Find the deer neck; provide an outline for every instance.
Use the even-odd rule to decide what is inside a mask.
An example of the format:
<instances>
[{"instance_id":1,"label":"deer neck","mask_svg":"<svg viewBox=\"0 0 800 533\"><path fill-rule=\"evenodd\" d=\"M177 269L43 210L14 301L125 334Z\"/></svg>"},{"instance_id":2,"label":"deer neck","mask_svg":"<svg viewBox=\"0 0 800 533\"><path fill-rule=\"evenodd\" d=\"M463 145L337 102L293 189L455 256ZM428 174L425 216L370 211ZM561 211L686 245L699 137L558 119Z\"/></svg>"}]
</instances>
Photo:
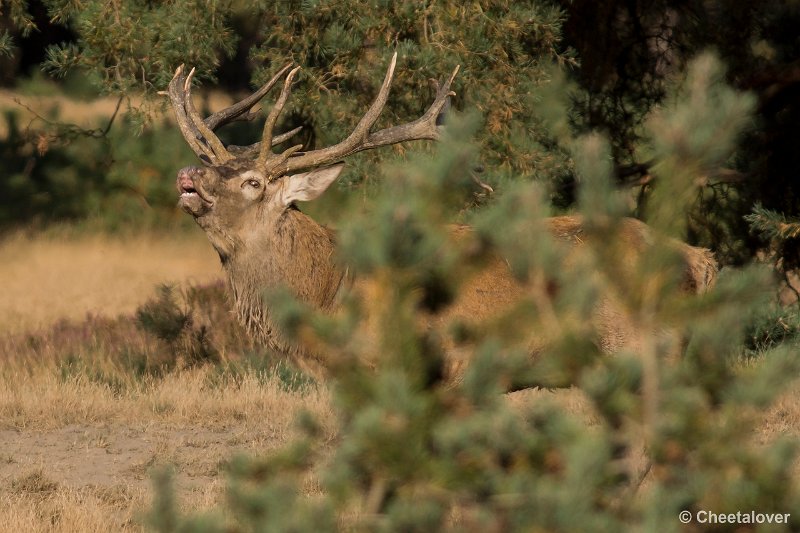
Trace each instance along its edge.
<instances>
[{"instance_id":1,"label":"deer neck","mask_svg":"<svg viewBox=\"0 0 800 533\"><path fill-rule=\"evenodd\" d=\"M301 301L319 310L328 311L334 307L339 292L345 284L345 271L336 263L335 232L317 223L297 209L289 209L281 214L277 221L247 236L237 243L235 251L223 259L223 265L228 275L239 318L251 332L274 348L286 350L287 346L277 334L268 304L264 301L264 293L272 289L287 288Z\"/></svg>"}]
</instances>

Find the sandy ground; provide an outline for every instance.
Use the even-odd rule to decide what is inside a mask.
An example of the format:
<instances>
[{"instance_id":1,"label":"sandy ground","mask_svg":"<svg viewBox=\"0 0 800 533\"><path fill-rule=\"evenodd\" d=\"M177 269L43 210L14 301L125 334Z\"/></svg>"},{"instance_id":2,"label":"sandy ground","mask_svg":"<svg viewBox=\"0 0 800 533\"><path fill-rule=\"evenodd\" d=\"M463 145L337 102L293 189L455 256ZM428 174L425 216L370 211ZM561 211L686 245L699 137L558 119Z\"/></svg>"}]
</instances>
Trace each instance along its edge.
<instances>
[{"instance_id":1,"label":"sandy ground","mask_svg":"<svg viewBox=\"0 0 800 533\"><path fill-rule=\"evenodd\" d=\"M13 430L0 430L0 483L10 483L19 477L22 472L34 472L40 468L52 482L77 488L88 485L112 487L118 485L136 489L147 489L150 484L148 468L171 457L192 468L177 469L178 480L182 488L192 490L216 479L221 466L219 456L253 450L252 442L263 442L266 448L276 444L274 437L265 439L255 430L209 430L201 428L178 428L148 424L137 426L117 424L99 426L72 424L67 426L47 431Z\"/></svg>"},{"instance_id":2,"label":"sandy ground","mask_svg":"<svg viewBox=\"0 0 800 533\"><path fill-rule=\"evenodd\" d=\"M0 531L137 531L143 529L144 517L153 499L153 472L168 467L173 473L173 482L180 505L185 510L206 510L224 503L226 483L225 469L228 462L236 455L261 456L286 443L289 438L282 427L276 428L266 420L251 425L241 421L227 427L205 428L155 422L142 415L140 422L118 422L97 425L82 423L44 430L30 428L0 430ZM317 482L311 479L306 490L311 493L316 492Z\"/></svg>"}]
</instances>

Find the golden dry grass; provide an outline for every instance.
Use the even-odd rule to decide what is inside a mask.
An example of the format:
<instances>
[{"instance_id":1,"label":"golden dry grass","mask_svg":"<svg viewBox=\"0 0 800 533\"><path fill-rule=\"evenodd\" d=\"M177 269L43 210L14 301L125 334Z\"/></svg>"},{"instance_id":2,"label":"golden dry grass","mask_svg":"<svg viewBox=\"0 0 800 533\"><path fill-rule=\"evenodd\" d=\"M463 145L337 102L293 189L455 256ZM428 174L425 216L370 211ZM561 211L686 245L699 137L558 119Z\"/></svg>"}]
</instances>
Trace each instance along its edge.
<instances>
[{"instance_id":1,"label":"golden dry grass","mask_svg":"<svg viewBox=\"0 0 800 533\"><path fill-rule=\"evenodd\" d=\"M57 483L49 479L46 473L40 468L21 475L10 482L11 489L0 491L0 507L3 511L3 518L0 522L0 532L17 533L21 531L77 531L88 532L129 531L141 530L138 518L139 510L146 502L145 491L131 489L124 485L117 485L111 488L90 486L74 488Z\"/></svg>"},{"instance_id":2,"label":"golden dry grass","mask_svg":"<svg viewBox=\"0 0 800 533\"><path fill-rule=\"evenodd\" d=\"M209 377L210 367L178 370L159 378L146 379L139 383L130 385L122 392L113 390L108 384L95 382L82 375L64 377L57 362L32 369L28 366L21 368L12 362L5 362L0 381L0 430L51 430L73 425L91 426L120 424L135 425L144 421L166 427L211 429L225 431L234 426L244 430L266 424L272 438L284 441L298 406L318 413L328 408L327 394L315 388L298 392L287 391L278 379L250 374L229 382L216 383Z\"/></svg>"},{"instance_id":3,"label":"golden dry grass","mask_svg":"<svg viewBox=\"0 0 800 533\"><path fill-rule=\"evenodd\" d=\"M0 332L24 332L45 327L60 319L81 320L89 313L112 316L132 312L153 293L153 288L160 283L201 283L222 277L222 272L218 257L200 231L182 233L177 237L155 236L96 236L61 239L42 237L31 238L23 234L12 235L0 243Z\"/></svg>"}]
</instances>

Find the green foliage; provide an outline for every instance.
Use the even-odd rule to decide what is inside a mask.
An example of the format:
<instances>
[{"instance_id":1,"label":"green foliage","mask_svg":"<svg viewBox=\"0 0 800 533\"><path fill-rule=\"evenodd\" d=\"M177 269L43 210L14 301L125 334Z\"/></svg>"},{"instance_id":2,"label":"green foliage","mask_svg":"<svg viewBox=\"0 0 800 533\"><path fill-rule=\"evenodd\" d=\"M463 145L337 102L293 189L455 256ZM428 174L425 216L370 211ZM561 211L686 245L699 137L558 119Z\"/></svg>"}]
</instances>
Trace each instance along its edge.
<instances>
[{"instance_id":1,"label":"green foliage","mask_svg":"<svg viewBox=\"0 0 800 533\"><path fill-rule=\"evenodd\" d=\"M646 209L647 220L667 233L678 236L685 235L688 218L685 213L676 213L672 206L676 201L689 212L694 205L704 179L730 156L743 129L749 122L755 103L753 96L735 91L724 83L724 69L712 54L703 54L689 65L686 79L648 119L646 124L650 139L644 157L658 162L651 170L657 181L652 194L653 209Z\"/></svg>"},{"instance_id":2,"label":"green foliage","mask_svg":"<svg viewBox=\"0 0 800 533\"><path fill-rule=\"evenodd\" d=\"M14 43L12 37L8 32L9 31L5 30L0 33L0 56L11 56L13 52Z\"/></svg>"},{"instance_id":3,"label":"green foliage","mask_svg":"<svg viewBox=\"0 0 800 533\"><path fill-rule=\"evenodd\" d=\"M341 432L331 451L319 438L318 425L306 415L298 421L304 435L276 454L233 462L226 520L181 517L175 510L162 516L158 527L179 530L189 524L211 531L375 530L380 531L680 531L679 511L788 513L800 505L800 486L792 474L797 444L785 438L757 446L753 441L754 413L763 412L800 369L800 362L791 344L763 344L768 332L758 314L769 298L770 278L767 269L753 267L721 275L715 289L703 295L677 294L681 270L664 237L656 234L652 247L620 264L619 231L624 204L613 186L610 143L597 134L569 140L581 184L577 196L583 220L584 254L564 265L570 249L545 229L546 196L537 185L519 183L473 216L474 230L457 238L442 225L457 216L474 183L465 172L478 153L469 140L477 122L453 117L448 136L435 154L386 168L387 181L368 210L342 224L340 246L343 260L376 285L370 301L348 300L342 313L332 318L286 300L286 294L270 296L286 304L280 317L287 335L317 338L337 363L332 386ZM722 126L740 127L749 98L713 84L698 83L671 104L680 120L665 118L670 127L653 128L652 144L673 169L698 165L729 150L736 132L713 136ZM496 254L506 259L522 285L519 302L498 318L481 324L455 323L446 310L466 284ZM593 308L610 294L619 300L632 327L642 335L638 345L610 355L599 354ZM591 406L592 423L547 395L517 407L502 392L545 383L571 385ZM668 216L681 217L693 195L682 193L651 206L664 230L679 231ZM455 384L442 379L453 356L445 351L444 338L458 330L457 350L467 371ZM300 487L311 471L319 476L323 493L305 497ZM695 114L716 96L729 104L701 116L712 124L697 123ZM742 366L739 357L755 342L769 354ZM365 321L376 328L377 341L364 343L356 332ZM707 58L699 59L693 74L714 72ZM649 468L632 466L632 457L644 449ZM531 334L545 341L530 360ZM688 179L678 174L673 179L691 187ZM799 527L796 516L784 531ZM162 498L172 496L160 481Z\"/></svg>"},{"instance_id":4,"label":"green foliage","mask_svg":"<svg viewBox=\"0 0 800 533\"><path fill-rule=\"evenodd\" d=\"M0 4L0 13L3 13L3 8L6 8L10 19L13 23L20 31L23 36L27 36L37 28L28 10L29 1L25 0L6 0Z\"/></svg>"},{"instance_id":5,"label":"green foliage","mask_svg":"<svg viewBox=\"0 0 800 533\"><path fill-rule=\"evenodd\" d=\"M51 0L44 3L53 22L71 25L79 37L77 42L50 47L43 69L59 75L75 67L100 73L103 88L110 92L126 94L133 90L150 92L164 88L178 65L187 62L196 66L204 77L218 64L218 54L231 54L237 40L227 24L228 12L217 8L215 3L192 0L177 2L156 3L140 1L112 2L65 2L61 0Z\"/></svg>"},{"instance_id":6,"label":"green foliage","mask_svg":"<svg viewBox=\"0 0 800 533\"><path fill-rule=\"evenodd\" d=\"M800 308L796 305L784 307L776 304L766 306L757 313L746 329L745 336L745 355L751 356L759 356L774 349L789 346L797 346L800 341Z\"/></svg>"},{"instance_id":7,"label":"green foliage","mask_svg":"<svg viewBox=\"0 0 800 533\"><path fill-rule=\"evenodd\" d=\"M456 104L459 108L479 110L486 122L477 136L484 164L492 168L491 182L496 182L505 175L542 177L563 170L564 160L545 153L536 143L542 140L527 101L533 91L547 81L546 68L553 60L566 65L574 63L572 55L558 47L563 14L546 2L516 2L494 1L464 5L455 1L428 5L395 2L365 3L340 0L335 2L313 3L280 2L260 14L265 41L250 53L256 63L271 66L256 73L256 81L266 80L268 72L290 60L302 66L307 89L294 95L294 113L314 134L313 141L321 145L333 144L343 137L367 107L381 80L385 63L395 49L400 55L391 98L381 122L386 124L413 119L424 112L428 98L423 97L428 78L442 79L458 63L462 68L455 82Z\"/></svg>"},{"instance_id":8,"label":"green foliage","mask_svg":"<svg viewBox=\"0 0 800 533\"><path fill-rule=\"evenodd\" d=\"M576 63L572 53L559 45L563 13L547 2L509 2L502 0L466 5L453 1L435 5L383 2L375 4L342 0L321 3L288 1L221 5L193 0L159 3L139 1L119 2L64 2L60 0L45 2L51 21L71 27L78 39L49 47L42 69L59 78L73 71L89 73L104 92L129 97L135 92L145 95L144 103L128 110L139 124L147 121L148 111L160 103L148 98L166 87L176 66L183 63L197 68L197 80L213 80L221 59L234 53L238 37L232 25L255 33L249 55L257 67L253 81L260 83L289 60L305 68L286 115L285 126L305 125L306 144L310 147L333 144L343 138L366 109L381 80L385 63L395 49L401 55L391 99L381 121L382 125L412 120L425 112L429 79L445 77L457 63L463 67L454 87L459 96L457 106L481 111L486 122L478 139L482 147L481 160L493 169L489 182L526 175L542 179L567 171L565 155L547 150L527 102L532 92L548 81L547 66L552 62L570 66ZM364 180L374 169L375 155L357 157L350 180Z\"/></svg>"},{"instance_id":9,"label":"green foliage","mask_svg":"<svg viewBox=\"0 0 800 533\"><path fill-rule=\"evenodd\" d=\"M58 110L50 116L43 117L23 128L16 114L7 112L4 118L8 133L5 139L0 139L0 155L3 159L5 174L0 183L0 228L4 229L18 225L44 225L48 223L70 221L114 231L139 231L154 227L181 228L190 226L189 220L175 209L174 181L175 161L188 160L192 152L171 128L149 129L138 137L132 137L128 126L111 128L107 120L92 130L58 122Z\"/></svg>"},{"instance_id":10,"label":"green foliage","mask_svg":"<svg viewBox=\"0 0 800 533\"><path fill-rule=\"evenodd\" d=\"M752 213L744 217L753 232L758 233L761 237L769 242L770 247L769 251L778 259L777 263L778 269L785 273L800 267L800 222L795 219L790 219L780 213L764 208L761 204L757 204L752 208Z\"/></svg>"},{"instance_id":11,"label":"green foliage","mask_svg":"<svg viewBox=\"0 0 800 533\"><path fill-rule=\"evenodd\" d=\"M800 236L800 222L787 220L786 217L774 211L769 210L758 204L753 207L753 213L745 218L751 225L754 231L760 232L765 237L771 239L778 239L782 241L791 239L795 239Z\"/></svg>"}]
</instances>

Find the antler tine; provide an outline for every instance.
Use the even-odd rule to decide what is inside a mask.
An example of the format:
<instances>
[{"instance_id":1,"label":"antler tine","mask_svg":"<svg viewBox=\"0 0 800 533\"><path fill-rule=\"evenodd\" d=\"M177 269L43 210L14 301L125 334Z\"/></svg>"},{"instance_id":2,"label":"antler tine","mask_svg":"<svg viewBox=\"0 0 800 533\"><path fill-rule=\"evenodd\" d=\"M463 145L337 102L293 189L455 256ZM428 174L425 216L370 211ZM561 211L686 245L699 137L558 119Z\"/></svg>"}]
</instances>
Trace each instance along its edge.
<instances>
[{"instance_id":1,"label":"antler tine","mask_svg":"<svg viewBox=\"0 0 800 533\"><path fill-rule=\"evenodd\" d=\"M185 81L184 86L186 113L192 121L207 145L209 146L215 156L216 160L213 164L224 164L235 158L225 147L219 139L201 118L194 106L191 93L191 82L195 72L193 67Z\"/></svg>"},{"instance_id":2,"label":"antler tine","mask_svg":"<svg viewBox=\"0 0 800 533\"><path fill-rule=\"evenodd\" d=\"M433 102L422 118L438 117L438 116L444 107L449 101L449 97L457 95L455 92L450 90L451 85L460 69L460 65L457 65L454 69L447 81L446 81L438 87L436 96Z\"/></svg>"},{"instance_id":3,"label":"antler tine","mask_svg":"<svg viewBox=\"0 0 800 533\"><path fill-rule=\"evenodd\" d=\"M395 52L392 57L383 82L378 94L373 103L349 136L339 145L346 145L357 144L364 139L382 111L387 101L392 81L397 58L397 52Z\"/></svg>"},{"instance_id":4,"label":"antler tine","mask_svg":"<svg viewBox=\"0 0 800 533\"><path fill-rule=\"evenodd\" d=\"M276 83L292 64L287 64L257 91L245 99L223 110L213 114L203 120L195 108L191 92L195 68L191 69L188 75L184 75L184 64L178 67L164 94L168 95L175 113L178 126L189 146L203 162L209 165L224 164L238 157L255 158L263 151L264 142L246 147L236 147L226 148L214 132L215 129L234 120L250 110ZM269 145L280 144L296 134L301 128L297 128L272 138L272 129L288 97L289 84L300 67L296 67L289 75L278 103L271 113L272 119L269 133L270 139ZM289 153L285 152L279 156L277 161L281 164L293 153L301 149L293 147Z\"/></svg>"},{"instance_id":5,"label":"antler tine","mask_svg":"<svg viewBox=\"0 0 800 533\"><path fill-rule=\"evenodd\" d=\"M411 140L436 140L440 138L443 126L438 123L439 118L449 104L449 98L457 94L449 89L460 69L460 65L456 65L448 80L438 86L436 97L423 116L413 122L381 130L370 134L366 141L354 151L361 151Z\"/></svg>"},{"instance_id":6,"label":"antler tine","mask_svg":"<svg viewBox=\"0 0 800 533\"><path fill-rule=\"evenodd\" d=\"M287 149L269 162L268 179L271 181L282 176L289 169L281 169L280 167L284 165L289 158L296 152L303 148L303 144L298 144Z\"/></svg>"},{"instance_id":7,"label":"antler tine","mask_svg":"<svg viewBox=\"0 0 800 533\"><path fill-rule=\"evenodd\" d=\"M204 120L209 129L214 130L222 126L231 122L247 112L261 100L283 76L293 63L287 63L266 83L260 88L248 97L241 101L211 115Z\"/></svg>"},{"instance_id":8,"label":"antler tine","mask_svg":"<svg viewBox=\"0 0 800 533\"><path fill-rule=\"evenodd\" d=\"M291 70L287 76L282 90L279 97L270 111L265 122L263 131L260 151L257 160L257 166L264 169L269 163L270 159L275 158L272 152L273 130L278 118L284 107L291 91L291 85L295 76L300 69L299 66Z\"/></svg>"},{"instance_id":9,"label":"antler tine","mask_svg":"<svg viewBox=\"0 0 800 533\"><path fill-rule=\"evenodd\" d=\"M176 120L180 130L190 148L205 162L211 164L215 157L213 151L201 141L202 136L191 119L187 116L186 103L186 95L184 90L186 78L183 75L184 65L180 65L176 70L174 75L168 86L168 95L176 115Z\"/></svg>"},{"instance_id":10,"label":"antler tine","mask_svg":"<svg viewBox=\"0 0 800 533\"><path fill-rule=\"evenodd\" d=\"M377 96L368 110L348 137L336 145L318 150L311 151L292 159L287 162L287 169L292 170L330 163L359 150L359 146L365 141L369 134L369 130L375 122L382 111L387 101L397 58L397 51L392 57L383 82Z\"/></svg>"},{"instance_id":11,"label":"antler tine","mask_svg":"<svg viewBox=\"0 0 800 533\"><path fill-rule=\"evenodd\" d=\"M292 137L298 133L303 129L303 126L299 126L295 128L284 133L278 135L273 138L272 142L272 146L275 146L284 142Z\"/></svg>"},{"instance_id":12,"label":"antler tine","mask_svg":"<svg viewBox=\"0 0 800 533\"><path fill-rule=\"evenodd\" d=\"M390 64L386 77L377 97L365 115L348 138L336 145L318 150L310 151L287 160L285 173L331 163L356 152L407 141L424 139L435 140L440 137L440 128L436 123L437 118L450 97L456 94L449 89L461 66L456 66L447 80L438 87L436 96L432 104L420 118L410 123L383 129L369 134L369 129L378 117L387 99L397 54L395 53Z\"/></svg>"},{"instance_id":13,"label":"antler tine","mask_svg":"<svg viewBox=\"0 0 800 533\"><path fill-rule=\"evenodd\" d=\"M260 151L262 144L261 142L257 142L247 146L242 146L230 145L227 147L228 151L240 157L255 159ZM275 136L272 141L272 145L273 147L282 143L294 136L304 128L301 125L289 131Z\"/></svg>"}]
</instances>

